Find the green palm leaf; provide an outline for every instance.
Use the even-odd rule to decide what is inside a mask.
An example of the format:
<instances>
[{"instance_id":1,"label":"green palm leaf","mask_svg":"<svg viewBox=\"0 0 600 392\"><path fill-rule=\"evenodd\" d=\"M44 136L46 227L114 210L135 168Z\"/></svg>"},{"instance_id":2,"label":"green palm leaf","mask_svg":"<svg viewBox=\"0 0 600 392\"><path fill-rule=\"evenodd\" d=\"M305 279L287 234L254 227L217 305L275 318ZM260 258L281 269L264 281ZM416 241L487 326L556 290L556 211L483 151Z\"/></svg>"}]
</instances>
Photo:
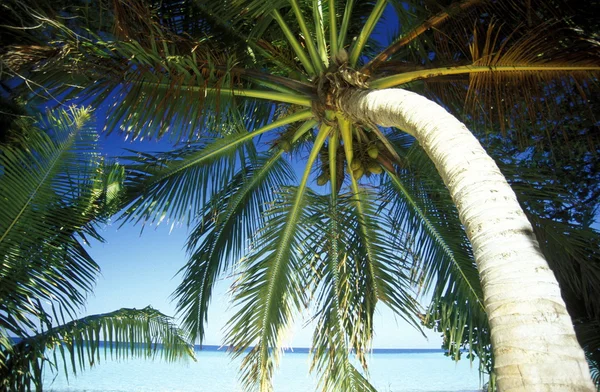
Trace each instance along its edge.
<instances>
[{"instance_id":1,"label":"green palm leaf","mask_svg":"<svg viewBox=\"0 0 600 392\"><path fill-rule=\"evenodd\" d=\"M308 234L315 254L322 256L313 258L311 269L318 272L312 282L313 290L318 290L317 301L320 307L317 311L318 319L313 338L313 358L310 370L317 369L321 374L319 382L323 390L367 391L374 390L365 377L358 371L350 360L351 351L362 352L369 349L369 341L363 342L356 330L352 328L350 320L355 320L366 313L361 307L361 303L356 303L348 298L356 299L349 290L353 285L351 279L357 271L350 271L356 264L348 261L347 255L343 251L345 247L344 234L348 228L339 226L341 214L338 203L338 170L329 170L331 189L328 203L329 207L325 212L318 207L325 204L320 196L313 196L317 199L310 204L315 206L312 218L314 229ZM337 168L339 135L335 134L331 137L328 147L329 168Z\"/></svg>"},{"instance_id":2,"label":"green palm leaf","mask_svg":"<svg viewBox=\"0 0 600 392\"><path fill-rule=\"evenodd\" d=\"M1 213L0 255L3 264L0 273L0 362L1 388L9 390L41 389L42 369L45 365L58 367L57 350L50 359L45 349L56 347L61 355L65 373L70 362L73 373L98 360L102 339L112 342L108 347L120 355L154 355L158 353L171 361L191 352L180 331L174 327L169 318L150 308L139 311L126 309L104 315L91 316L58 326L53 322L71 317L85 301L85 294L91 290L99 268L82 245L88 235L102 241L94 226L118 210L123 173L123 166L106 163L95 151L97 136L90 125L90 110L73 108L69 111L49 112L40 128L22 127L13 136L10 144L0 146L0 194L5 206ZM53 310L53 317L43 305L42 301L49 303ZM20 339L17 343L11 342L10 335ZM165 350L157 352L159 342ZM42 332L34 334L41 326Z\"/></svg>"},{"instance_id":3,"label":"green palm leaf","mask_svg":"<svg viewBox=\"0 0 600 392\"><path fill-rule=\"evenodd\" d=\"M224 137L206 141L156 156L145 155L129 158L140 163L130 166L129 197L131 202L126 211L126 220L161 222L166 216L170 216L175 220L191 221L201 210L201 206L206 203L210 194L217 191L232 178L232 173L237 157L236 153L246 144L252 146L251 140L264 133L310 117L310 112L302 111L280 119L260 128L247 132L244 128Z\"/></svg>"},{"instance_id":4,"label":"green palm leaf","mask_svg":"<svg viewBox=\"0 0 600 392\"><path fill-rule=\"evenodd\" d=\"M488 327L483 302L483 296L471 250L449 194L432 166L421 149L415 146L409 147L397 144L403 162L411 162L394 172L389 172L383 188L382 198L393 201L385 204L385 210L389 212L389 223L396 238L403 238L413 264L413 281L422 292L431 295L431 302L423 319L425 325L444 334L444 345L453 359L461 358L461 350L468 347L470 353L480 355L480 370L487 370L488 362L487 352L489 345Z\"/></svg>"},{"instance_id":5,"label":"green palm leaf","mask_svg":"<svg viewBox=\"0 0 600 392\"><path fill-rule=\"evenodd\" d=\"M313 365L321 374L321 384L325 390L369 390L373 388L350 360L351 353L356 356L364 371L367 372L366 354L370 351L373 331L372 318L378 301L387 305L399 315L415 325L413 319L417 307L412 298L402 253L389 240L389 232L379 225L381 220L370 209L365 212L369 219L359 222L363 217L357 214L354 195L342 195L326 210L322 210L322 206L327 204L321 199L330 197L313 195L314 200L310 204L312 230L307 235L307 242L310 246L311 253L316 254L311 263L311 270L316 272L312 282L316 295L317 308L316 312L317 324L313 340ZM364 276L369 263L373 264L373 276ZM371 260L364 248L367 240L371 249ZM378 289L376 297L373 293L375 284ZM364 237L363 231L367 231L369 238Z\"/></svg>"},{"instance_id":6,"label":"green palm leaf","mask_svg":"<svg viewBox=\"0 0 600 392\"><path fill-rule=\"evenodd\" d=\"M501 131L529 129L542 136L541 129L537 129L540 118L558 120L562 102L545 99L549 95L562 96L570 102L578 104L585 103L598 76L598 42L583 35L580 29L564 25L565 15L559 15L545 2L536 3L537 13L531 13L531 8L516 4L506 7L486 1L464 1L447 7L440 7L440 13L432 16L431 11L421 11L436 28L423 30L428 24L416 26L397 41L402 44L389 62L376 62L381 71L373 79L372 86L378 88L411 84L415 88L450 107L465 121L474 121L481 130L498 124ZM419 21L410 14L403 16ZM522 20L529 20L525 26ZM388 49L395 48L393 43ZM399 10L405 13L413 11Z\"/></svg>"},{"instance_id":7,"label":"green palm leaf","mask_svg":"<svg viewBox=\"0 0 600 392\"><path fill-rule=\"evenodd\" d=\"M96 136L89 124L89 111L85 109L73 109L69 112L50 113L45 127L51 127L56 134L52 139L40 130L33 130L22 136L26 150L16 146L1 146L0 165L4 169L0 181L0 196L4 206L0 214L0 255L3 265L0 276L0 298L8 313L1 316L2 323L11 320L9 329L16 333L14 321L27 323L28 315L37 314L37 310L30 303L29 298L40 298L57 302L70 312L83 303L84 297L82 293L91 289L98 267L79 243L77 236L88 224L90 203L96 196L93 191L97 186L100 159L94 151ZM78 186L85 187L83 191L74 191Z\"/></svg>"},{"instance_id":8,"label":"green palm leaf","mask_svg":"<svg viewBox=\"0 0 600 392\"><path fill-rule=\"evenodd\" d=\"M232 324L228 333L228 340L238 356L249 346L250 342L256 341L256 345L245 357L243 363L244 382L248 388L256 384L263 390L269 390L274 367L278 361L280 344L283 330L305 302L302 287L303 276L300 256L293 250L300 245L301 229L299 225L305 203L304 198L310 171L330 130L326 127L320 130L311 153L302 179L298 188L289 191L289 201L284 200L278 207L269 211L269 218L258 239L259 248L244 260L244 273L236 284L235 303L242 308L233 316Z\"/></svg>"},{"instance_id":9,"label":"green palm leaf","mask_svg":"<svg viewBox=\"0 0 600 392\"><path fill-rule=\"evenodd\" d=\"M283 151L281 150L268 157L262 157L248 167L241 170L220 194L212 196L211 203L206 204L201 219L190 235L187 246L190 257L189 262L180 271L184 276L173 296L178 300L178 310L183 316L183 325L191 334L192 341L198 340L202 342L209 304L213 287L223 273L230 271L234 261L240 259L245 253L245 246L262 224L264 211L274 200L275 191L290 182L293 177L290 169L281 158Z\"/></svg>"},{"instance_id":10,"label":"green palm leaf","mask_svg":"<svg viewBox=\"0 0 600 392\"><path fill-rule=\"evenodd\" d=\"M109 313L89 316L60 325L52 326L40 333L23 339L16 343L6 346L2 344L0 348L5 357L0 371L1 379L0 385L7 390L31 390L32 386L41 388L42 367L46 364L58 369L61 362L66 377L70 371L74 374L100 362L103 356L106 361L109 351L111 357L119 358L138 357L153 358L157 356L168 361L172 361L190 357L195 360L192 346L188 344L184 337L183 332L174 326L170 318L150 307L139 310L123 308Z\"/></svg>"}]
</instances>

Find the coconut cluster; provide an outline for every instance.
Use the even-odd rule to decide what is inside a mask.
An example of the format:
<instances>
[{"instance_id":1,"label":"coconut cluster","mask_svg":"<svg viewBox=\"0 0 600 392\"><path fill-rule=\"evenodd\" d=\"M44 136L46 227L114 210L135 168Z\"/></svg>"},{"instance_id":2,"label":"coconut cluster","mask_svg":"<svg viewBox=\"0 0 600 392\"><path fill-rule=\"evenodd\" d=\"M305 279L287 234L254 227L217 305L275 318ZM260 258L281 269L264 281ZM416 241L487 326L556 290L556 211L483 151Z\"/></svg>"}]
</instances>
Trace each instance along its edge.
<instances>
[{"instance_id":1,"label":"coconut cluster","mask_svg":"<svg viewBox=\"0 0 600 392\"><path fill-rule=\"evenodd\" d=\"M381 156L381 152L386 150L382 142L373 137L374 141L370 139L360 142L354 139L353 148L353 159L348 165L346 156L342 148L338 149L336 161L337 165L336 170L336 177L338 180L338 188L343 180L346 170L350 172L353 177L358 180L365 176L369 177L373 174L381 174L383 169L379 161ZM322 186L326 185L331 179L331 172L328 149L326 145L320 152L320 157L321 163L320 168L320 172L317 178L317 185Z\"/></svg>"}]
</instances>

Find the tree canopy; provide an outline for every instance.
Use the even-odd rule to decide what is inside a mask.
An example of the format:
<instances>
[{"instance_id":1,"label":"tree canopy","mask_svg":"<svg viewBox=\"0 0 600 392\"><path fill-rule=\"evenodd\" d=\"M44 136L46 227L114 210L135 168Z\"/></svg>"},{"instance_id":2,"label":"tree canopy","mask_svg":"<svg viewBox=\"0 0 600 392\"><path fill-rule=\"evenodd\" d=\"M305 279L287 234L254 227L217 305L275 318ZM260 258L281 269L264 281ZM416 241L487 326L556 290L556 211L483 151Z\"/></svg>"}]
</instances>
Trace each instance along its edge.
<instances>
[{"instance_id":1,"label":"tree canopy","mask_svg":"<svg viewBox=\"0 0 600 392\"><path fill-rule=\"evenodd\" d=\"M413 138L394 129L381 128L340 111L339 103L347 90L401 86L439 101L484 135L483 129L498 136L488 144L506 164L505 174L531 215L546 253L556 256L555 273L572 283L574 303L585 303L585 317L593 324L598 317L585 288L597 280L598 260L586 241L598 235L588 227L593 210L581 203L596 193L593 164L586 166L590 184L570 184L562 174L559 182L537 171L528 179L524 174L528 163L545 164L556 150L550 148L559 128L565 134L577 134L582 120L595 130L598 122L588 115L574 114L575 129L565 127L565 105L588 108L600 73L598 43L588 30L577 27L579 15L569 18L561 2L441 1L248 1L225 2L100 0L32 5L13 0L3 4L13 28L3 27L2 78L21 81L19 93L30 99L75 100L110 106L106 128L137 139L168 137L177 144L172 152L131 156L127 169L124 221L156 224L166 219L190 223L189 260L182 270L182 281L175 294L184 328L196 341L202 341L213 285L225 273L235 272L234 301L237 311L229 325L227 341L239 356L251 347L242 364L242 378L247 386L269 387L283 332L305 308L316 321L314 361L325 390L373 389L348 356L355 354L366 373L366 356L373 335L373 311L382 303L417 327L421 318L446 333L453 357L466 339L470 350L488 360L490 345L481 291L471 249L444 184ZM535 140L547 148L526 158L506 149L505 139L523 147ZM431 292L433 300L424 315L414 297L417 292ZM371 36L380 29L393 36L387 48ZM587 154L598 150L592 131L589 145L573 142ZM570 164L570 159L555 158L550 167L556 171ZM382 27L393 12L399 25ZM291 162L304 167L297 179Z\"/></svg>"}]
</instances>

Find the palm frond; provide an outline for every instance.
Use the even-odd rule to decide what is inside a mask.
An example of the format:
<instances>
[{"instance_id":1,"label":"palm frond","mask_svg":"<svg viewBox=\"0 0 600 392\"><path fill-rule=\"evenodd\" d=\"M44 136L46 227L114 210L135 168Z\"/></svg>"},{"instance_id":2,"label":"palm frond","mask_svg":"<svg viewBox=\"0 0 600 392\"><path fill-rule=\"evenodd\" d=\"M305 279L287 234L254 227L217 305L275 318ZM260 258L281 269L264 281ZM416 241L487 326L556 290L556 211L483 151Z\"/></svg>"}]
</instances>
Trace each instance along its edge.
<instances>
[{"instance_id":1,"label":"palm frond","mask_svg":"<svg viewBox=\"0 0 600 392\"><path fill-rule=\"evenodd\" d=\"M586 358L588 362L592 379L598 389L600 386L600 340L599 336L600 326L600 322L597 318L592 320L576 320L574 325L577 337L579 342L584 349L586 354Z\"/></svg>"},{"instance_id":2,"label":"palm frond","mask_svg":"<svg viewBox=\"0 0 600 392\"><path fill-rule=\"evenodd\" d=\"M404 7L396 8L400 21L400 26L403 30L401 35L395 39L390 45L370 60L368 64L364 65L360 72L369 74L375 69L382 65L382 64L397 52L410 44L421 35L428 30L432 28L437 28L442 24L447 21L460 10L465 10L482 3L486 0L466 0L464 1L457 1L447 6L441 11L436 14L431 16L416 26L412 27L413 21L418 19L412 16L405 18L406 10Z\"/></svg>"},{"instance_id":3,"label":"palm frond","mask_svg":"<svg viewBox=\"0 0 600 392\"><path fill-rule=\"evenodd\" d=\"M193 348L186 340L181 330L174 326L171 318L150 307L138 310L124 308L110 313L89 316L60 325L52 326L43 332L23 339L7 347L0 346L1 351L6 357L0 372L0 385L7 390L31 390L31 386L41 387L42 367L50 365L57 370L61 367L67 377L70 372L75 374L99 363L103 355L105 361L110 351L111 358L141 357L152 358L159 357L168 361L190 358L195 360Z\"/></svg>"},{"instance_id":4,"label":"palm frond","mask_svg":"<svg viewBox=\"0 0 600 392\"><path fill-rule=\"evenodd\" d=\"M463 117L482 129L497 124L504 133L508 129L533 129L540 133L539 123L560 120L556 114L565 100L583 107L598 86L596 82L599 72L600 46L596 40L583 35L581 31L556 20L539 21L533 26L518 24L508 19L485 17L484 21L468 17L472 26L464 25L462 33L437 32L439 38L429 37L428 41L436 44L431 48L430 63L423 64L409 61L392 63L381 72L392 72L396 75L376 78L371 82L372 87L383 88L402 83L424 85L425 93L451 107ZM550 96L565 97L559 100L546 99ZM464 42L471 42L467 47Z\"/></svg>"},{"instance_id":5,"label":"palm frond","mask_svg":"<svg viewBox=\"0 0 600 392\"><path fill-rule=\"evenodd\" d=\"M302 268L301 257L295 250L300 247L303 235L301 225L310 171L329 132L328 128L324 127L319 132L307 162L306 168L299 187L292 189L287 194L281 193L282 199L269 210L269 216L254 245L256 250L249 255L243 263L243 272L235 284L235 303L240 309L233 317L227 336L236 356L241 355L253 341L257 343L245 357L242 362L243 381L248 389L257 384L261 390L269 390L274 369L277 363L284 329L288 326L291 319L305 302L302 287L305 273Z\"/></svg>"},{"instance_id":6,"label":"palm frond","mask_svg":"<svg viewBox=\"0 0 600 392\"><path fill-rule=\"evenodd\" d=\"M223 273L230 271L233 263L244 255L247 244L263 223L263 214L268 206L273 203L276 192L284 185L290 183L293 176L290 168L281 158L284 151L280 150L269 157L262 157L237 173L228 186L218 194L211 197L211 201L204 206L202 217L190 235L187 244L190 259L180 271L183 275L182 281L174 293L177 303L178 312L183 315L183 327L190 335L191 340L202 342L205 324L208 316L207 312L213 287Z\"/></svg>"},{"instance_id":7,"label":"palm frond","mask_svg":"<svg viewBox=\"0 0 600 392\"><path fill-rule=\"evenodd\" d=\"M600 362L599 364L597 360L592 359L588 357L587 359L590 366L590 371L592 379L597 389L600 389Z\"/></svg>"},{"instance_id":8,"label":"palm frond","mask_svg":"<svg viewBox=\"0 0 600 392\"><path fill-rule=\"evenodd\" d=\"M417 312L416 305L412 298L402 252L389 239L389 234L371 209L362 209L367 219L357 213L355 195L342 195L325 210L327 196L310 195L316 199L309 203L312 218L311 229L307 236L307 244L313 257L311 264L313 274L312 285L316 291L316 311L317 325L313 340L313 367L321 373L320 383L324 390L373 390L366 378L354 366L349 356L356 356L365 373L367 370L366 354L370 352L373 333L373 313L378 303L386 304L397 314L411 322ZM370 255L364 250L366 242L371 250ZM350 246L359 243L358 247Z\"/></svg>"},{"instance_id":9,"label":"palm frond","mask_svg":"<svg viewBox=\"0 0 600 392\"><path fill-rule=\"evenodd\" d=\"M476 29L471 50L473 65L492 67L517 67L513 72L487 72L471 74L465 104L471 113L477 113L477 109L485 108L488 116L496 119L503 130L505 126L517 127L538 122L540 113L546 118L551 118L552 112L557 105L551 100L543 99L551 90L555 96L564 95L567 90L569 95L586 99L586 90L589 94L589 85L600 72L600 44L578 37L574 31L550 24L540 26L537 32L514 38L518 31L511 32L504 40L500 41L500 32L494 24L489 24L485 39L480 39ZM561 34L565 38L560 48L549 44L548 35ZM524 106L520 114L524 122L510 113L520 106ZM506 124L504 118L513 118L512 123ZM527 67L533 68L528 72ZM523 66L523 71L518 70Z\"/></svg>"},{"instance_id":10,"label":"palm frond","mask_svg":"<svg viewBox=\"0 0 600 392\"><path fill-rule=\"evenodd\" d=\"M90 115L88 109L73 109L69 112L48 113L46 123L41 125L52 133L52 137L40 130L35 129L22 135L23 143L1 147L0 164L3 170L0 180L0 197L3 201L3 208L0 214L0 255L3 267L0 271L0 297L7 313L2 315L2 323L10 319L11 328L5 327L18 334L20 329L14 329L14 321L26 323L27 317L38 315L38 310L31 306L29 298L39 298L57 302L70 312L85 301L83 293L91 289L99 268L80 244L78 235L90 221L90 204L97 195L93 193L97 183L100 160L95 151L96 135L89 123Z\"/></svg>"},{"instance_id":11,"label":"palm frond","mask_svg":"<svg viewBox=\"0 0 600 392\"><path fill-rule=\"evenodd\" d=\"M278 10L274 10L272 14L274 19L277 23L282 31L286 39L289 43L291 47L301 63L305 71L312 77L317 74L312 61L308 54L305 53L303 47L299 42L294 35L292 31ZM314 50L314 43L313 48Z\"/></svg>"},{"instance_id":12,"label":"palm frond","mask_svg":"<svg viewBox=\"0 0 600 392\"><path fill-rule=\"evenodd\" d=\"M364 24L363 29L352 46L352 48L349 57L349 63L351 67L355 66L358 60L359 56L362 52L368 38L371 34L383 12L385 8L387 2L384 0L378 0L374 6L367 20Z\"/></svg>"},{"instance_id":13,"label":"palm frond","mask_svg":"<svg viewBox=\"0 0 600 392\"><path fill-rule=\"evenodd\" d=\"M339 183L337 170L329 170L331 188L328 211L323 211L315 207L314 219L319 222L311 235L315 254L325 256L314 258L312 269L317 273L311 284L321 291L317 297L320 308L316 311L319 316L313 338L313 345L311 371L315 369L321 373L319 382L323 391L369 391L373 390L367 379L357 370L350 360L351 351L368 350L368 342L362 342L356 335L351 320L370 315L361 308L361 304L351 300L357 298L347 291L352 286L351 277L357 271L349 272L356 263L348 262L344 249L343 234L347 232L339 227L338 223L341 213L338 204ZM339 134L333 132L328 147L329 168L337 168ZM326 204L316 200L315 206ZM369 321L364 320L354 325L360 325ZM367 347L362 346L367 343Z\"/></svg>"},{"instance_id":14,"label":"palm frond","mask_svg":"<svg viewBox=\"0 0 600 392\"><path fill-rule=\"evenodd\" d=\"M251 39L249 30L235 24L228 13L235 10L240 11L233 4L229 4L223 9L221 4L206 2L201 3L191 0L184 1L162 1L158 7L157 12L160 16L159 20L162 25L168 26L170 30L181 35L188 35L200 39L211 38L223 40L229 52L234 52L237 58L246 58L250 60L250 64L254 64L258 67L274 63L287 70L299 70L294 62L282 60L265 41ZM238 12L234 17L240 16L243 12ZM224 10L228 14L223 14ZM253 55L255 53L260 56Z\"/></svg>"},{"instance_id":15,"label":"palm frond","mask_svg":"<svg viewBox=\"0 0 600 392\"><path fill-rule=\"evenodd\" d=\"M314 66L316 73L318 74L322 73L325 68L323 62L313 39L313 34L309 30L307 26L306 22L301 9L299 5L298 0L289 0L300 29L305 38L305 42L312 62ZM315 36L318 28L316 25L313 25L313 31L315 32ZM313 19L313 23L318 22Z\"/></svg>"},{"instance_id":16,"label":"palm frond","mask_svg":"<svg viewBox=\"0 0 600 392\"><path fill-rule=\"evenodd\" d=\"M487 0L475 0L455 1L438 0L426 2L393 3L399 23L397 35L389 46L373 59L374 63L365 68L365 71L379 69L382 73L387 65L386 58L391 64L401 61L408 65L426 65L427 67L460 62L469 56L468 44L473 40L466 40L476 25L485 26L496 21L501 21L512 29L520 26L532 31L536 30L538 26L553 20L562 22L564 26L569 25L568 21L572 14L568 2L551 2L534 0L527 2L495 2Z\"/></svg>"},{"instance_id":17,"label":"palm frond","mask_svg":"<svg viewBox=\"0 0 600 392\"><path fill-rule=\"evenodd\" d=\"M248 131L243 124L237 124L237 128L231 129L229 134L223 137L206 138L202 142L187 146L174 151L153 156L145 154L129 158L138 164L130 165L129 198L130 204L125 212L125 221L149 221L159 223L167 216L175 221L182 221L190 222L197 215L212 193L216 193L231 180L238 157L237 153L249 148L253 149L252 139L264 133L311 117L310 111L300 111L272 122L260 128Z\"/></svg>"},{"instance_id":18,"label":"palm frond","mask_svg":"<svg viewBox=\"0 0 600 392\"><path fill-rule=\"evenodd\" d=\"M418 308L413 298L412 290L410 286L409 267L406 257L406 249L399 241L389 242L393 238L397 238L387 224L387 219L377 213L377 205L372 194L365 189L359 188L359 192L354 195L353 199L356 229L354 233L355 237L349 243L358 243L362 246L348 248L358 253L354 257L368 264L364 266L372 274L373 286L369 291L373 290L380 301L409 323L416 327L415 316Z\"/></svg>"},{"instance_id":19,"label":"palm frond","mask_svg":"<svg viewBox=\"0 0 600 392\"><path fill-rule=\"evenodd\" d=\"M173 141L198 139L204 129L215 130L239 116L239 106L251 109L242 103L248 99L259 98L252 105L253 119L265 119L275 106L266 100L280 101L285 106L293 105L310 106L309 100L302 95L311 92L311 87L282 77L271 76L256 70L246 70L235 67L236 59L222 49L217 48L206 38L197 42L181 37L173 43L167 36L157 36L149 47L137 41L108 41L96 36L87 39L80 37L74 40L59 31L59 36L52 46L12 46L1 57L7 73L22 78L34 93L51 97L62 96L66 98L91 99L94 104L120 102L122 105L111 104L106 130L120 129L133 138L159 138L168 132ZM252 90L251 86L255 85L251 80L269 88L278 85L299 89L303 94L275 92L271 90ZM30 74L24 77L23 72L28 69ZM42 90L35 86L45 85Z\"/></svg>"}]
</instances>

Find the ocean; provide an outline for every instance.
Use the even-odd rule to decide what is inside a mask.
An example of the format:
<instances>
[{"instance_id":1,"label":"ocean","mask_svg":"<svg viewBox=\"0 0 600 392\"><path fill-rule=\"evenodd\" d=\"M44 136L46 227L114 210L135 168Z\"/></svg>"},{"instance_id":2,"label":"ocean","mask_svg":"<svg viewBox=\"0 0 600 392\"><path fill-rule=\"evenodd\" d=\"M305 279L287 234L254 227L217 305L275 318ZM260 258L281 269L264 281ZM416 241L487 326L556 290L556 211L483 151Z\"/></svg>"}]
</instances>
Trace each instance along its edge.
<instances>
[{"instance_id":1,"label":"ocean","mask_svg":"<svg viewBox=\"0 0 600 392\"><path fill-rule=\"evenodd\" d=\"M215 392L233 392L242 390L238 382L239 360L234 360L223 350L218 350L214 347L205 347L202 351L196 350L197 362L192 361L169 363L159 360L134 359L122 360L102 360L99 365L70 376L68 380L61 374L57 375L47 372L45 376L45 390L53 392ZM439 350L393 350L376 350L370 357L370 381L380 392L473 392L481 390L481 383L475 362L472 366L466 358L456 363L447 357ZM316 390L317 376L309 374L309 354L305 348L286 352L274 377L274 391L279 392L311 392Z\"/></svg>"}]
</instances>

